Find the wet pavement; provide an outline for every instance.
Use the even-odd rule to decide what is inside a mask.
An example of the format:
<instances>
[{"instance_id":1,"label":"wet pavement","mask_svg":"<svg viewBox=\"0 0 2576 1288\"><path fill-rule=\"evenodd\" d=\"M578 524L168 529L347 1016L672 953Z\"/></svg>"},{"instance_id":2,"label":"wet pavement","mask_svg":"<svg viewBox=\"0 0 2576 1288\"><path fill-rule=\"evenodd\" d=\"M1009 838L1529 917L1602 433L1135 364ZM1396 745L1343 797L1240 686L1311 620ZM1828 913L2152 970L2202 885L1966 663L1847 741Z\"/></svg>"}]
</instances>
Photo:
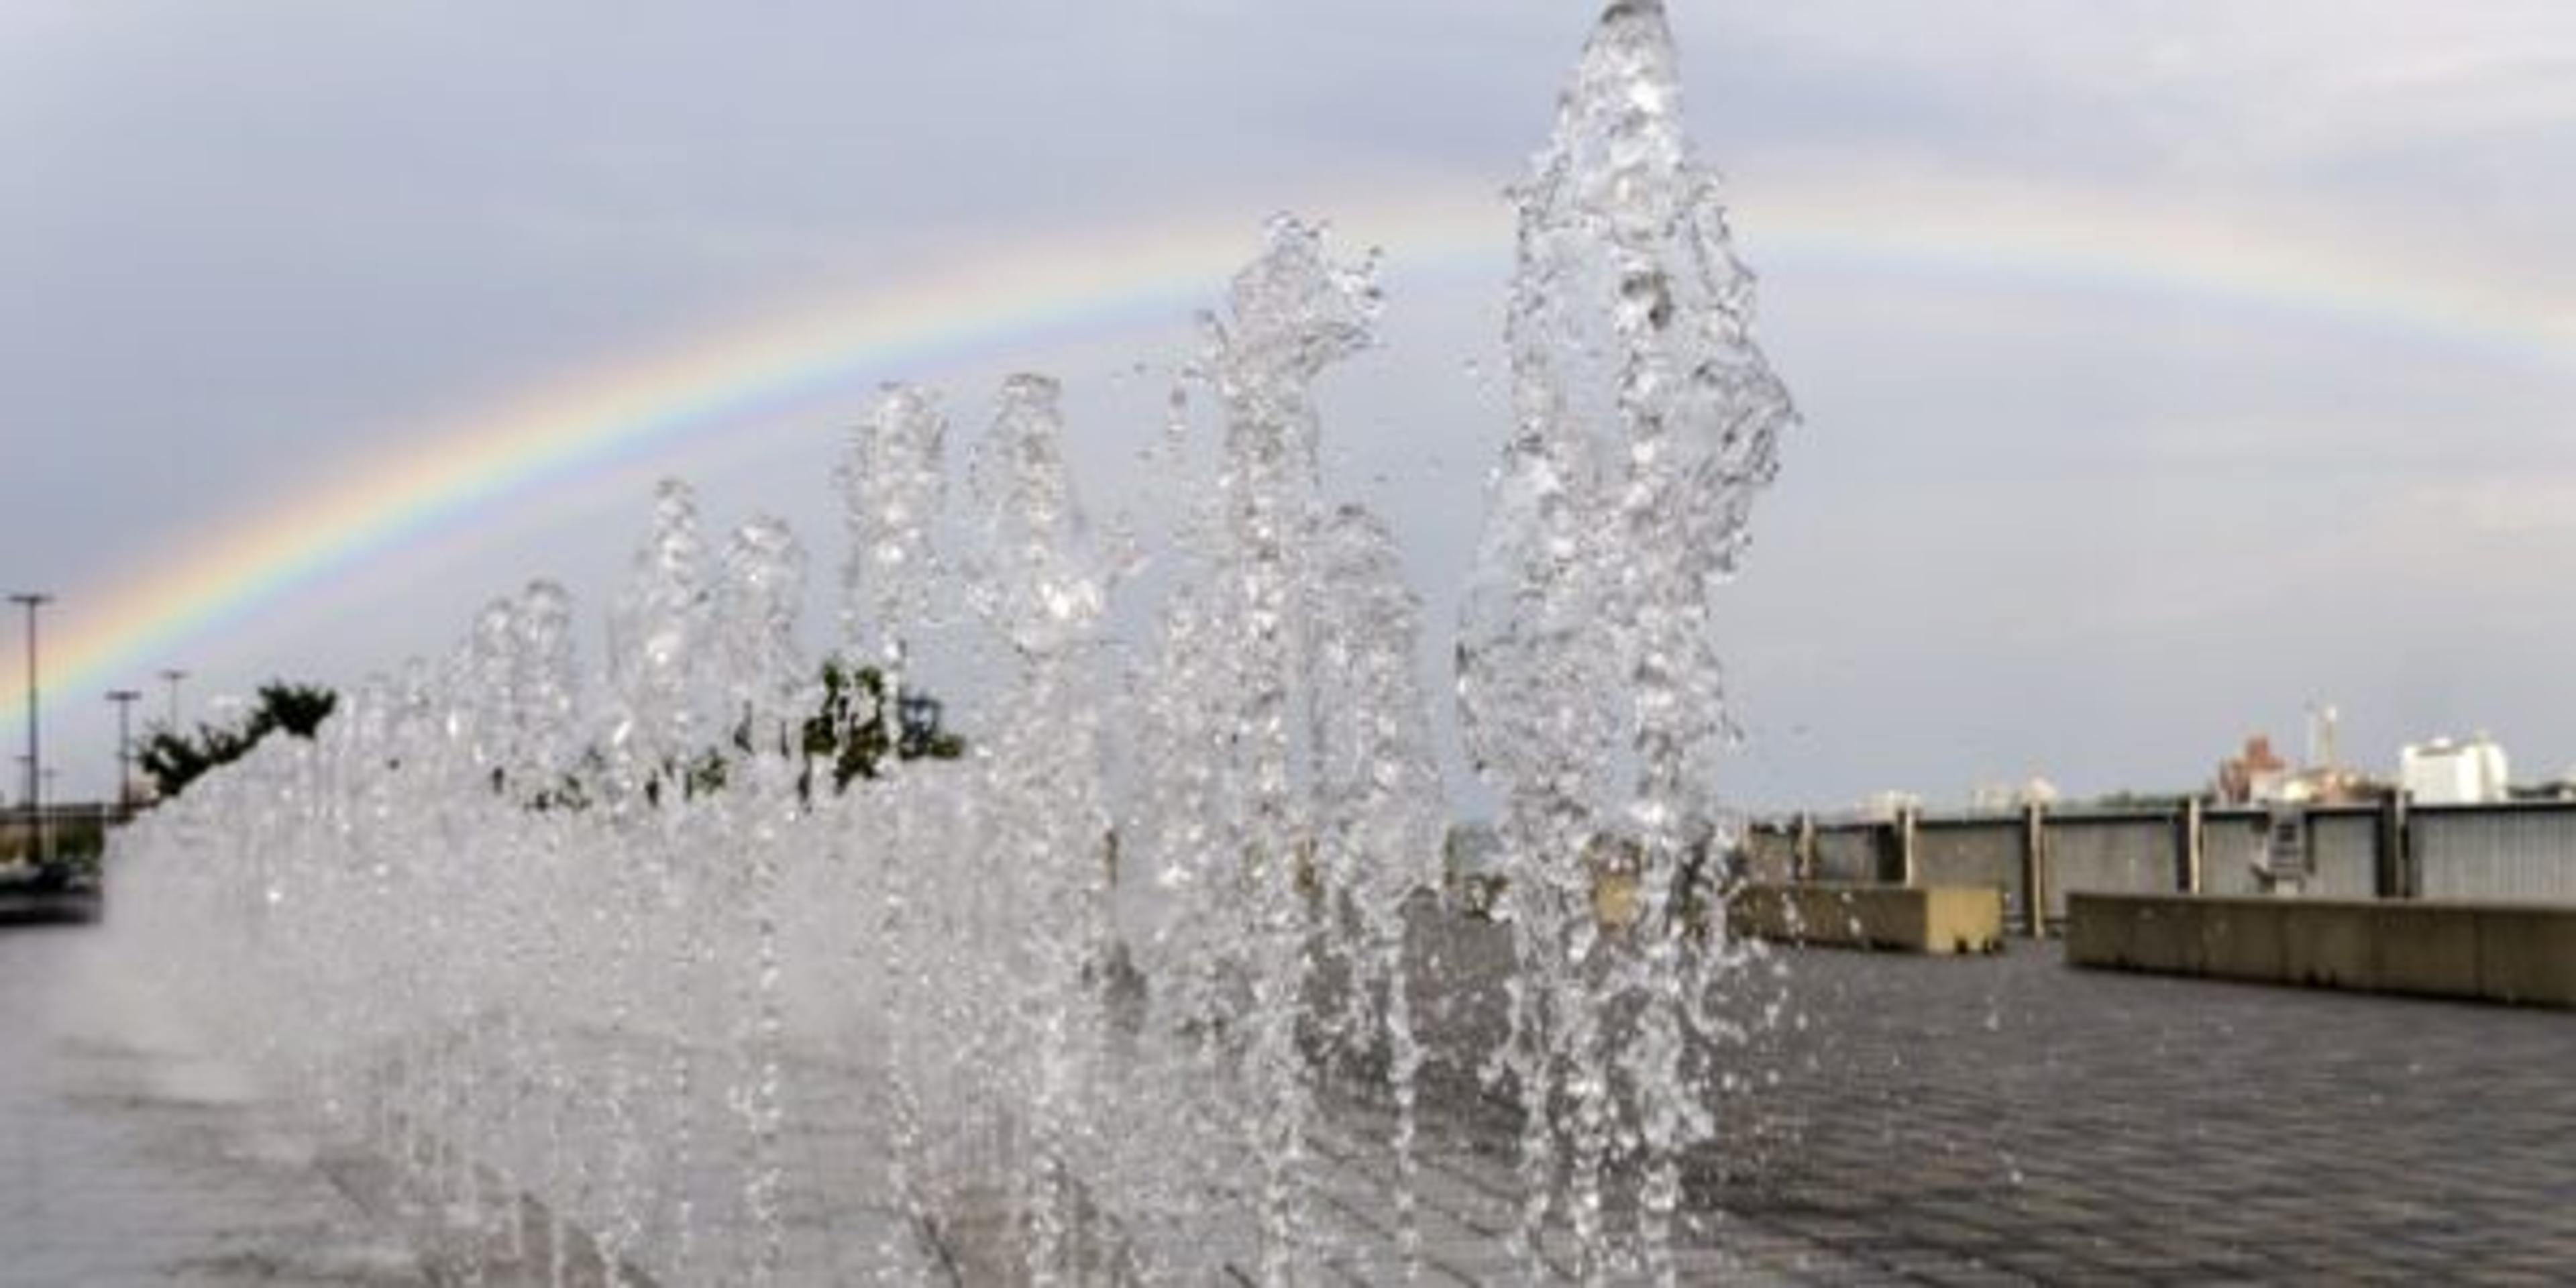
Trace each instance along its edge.
<instances>
[{"instance_id":1,"label":"wet pavement","mask_svg":"<svg viewBox=\"0 0 2576 1288\"><path fill-rule=\"evenodd\" d=\"M1722 1138L1689 1159L1681 1258L1685 1283L2569 1283L2576 1258L2576 1014L2067 970L2052 946L2023 943L2001 958L1930 959L1820 951L1793 953L1788 1018L1734 1061L1746 1091L1723 1101ZM0 1285L411 1284L445 1279L338 1167L241 1081L190 1054L146 987L111 970L107 930L67 927L0 931ZM894 1233L881 1200L867 1211L879 1128L867 1089L807 1064L792 1079L787 1283L857 1280ZM1511 1123L1504 1106L1457 1083L1434 1087L1421 1155L1425 1283L1517 1282L1503 1242L1513 1214ZM1325 1269L1339 1283L1393 1281L1384 1116L1358 1103L1337 1102L1314 1144L1329 1159L1312 1213L1348 1251ZM977 1279L971 1259L925 1276Z\"/></svg>"},{"instance_id":2,"label":"wet pavement","mask_svg":"<svg viewBox=\"0 0 2576 1288\"><path fill-rule=\"evenodd\" d=\"M1815 951L1795 959L1806 1029L1786 1032L1761 1061L1782 1079L1731 1113L1726 1143L1701 1155L1688 1187L1689 1204L1809 1238L1865 1267L1931 1283L2576 1283L2576 1013L2075 970L2062 966L2055 946L2018 942L2003 958L1936 960Z\"/></svg>"},{"instance_id":3,"label":"wet pavement","mask_svg":"<svg viewBox=\"0 0 2576 1288\"><path fill-rule=\"evenodd\" d=\"M284 1126L284 1107L263 1101L226 1070L189 1054L169 1016L156 1012L150 992L114 969L106 931L89 925L45 925L0 929L0 1284L15 1288L121 1288L125 1285L408 1285L428 1282L404 1241L333 1183L310 1144Z\"/></svg>"}]
</instances>

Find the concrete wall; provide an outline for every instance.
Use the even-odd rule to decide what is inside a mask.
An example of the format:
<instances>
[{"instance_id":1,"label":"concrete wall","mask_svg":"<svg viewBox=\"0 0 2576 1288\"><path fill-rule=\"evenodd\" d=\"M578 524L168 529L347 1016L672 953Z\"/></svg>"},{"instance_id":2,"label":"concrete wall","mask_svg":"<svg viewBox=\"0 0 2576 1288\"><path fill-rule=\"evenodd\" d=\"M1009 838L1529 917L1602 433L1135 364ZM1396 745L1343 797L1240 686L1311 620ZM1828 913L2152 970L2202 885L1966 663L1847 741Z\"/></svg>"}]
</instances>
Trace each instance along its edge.
<instances>
[{"instance_id":1,"label":"concrete wall","mask_svg":"<svg viewBox=\"0 0 2576 1288\"><path fill-rule=\"evenodd\" d=\"M2316 806L2307 810L2307 897L2332 899L2413 898L2576 905L2576 801L2384 810L2378 806ZM1841 821L1813 826L1813 864L1799 868L1800 832L1794 821L1757 824L1745 833L1743 878L1767 883L1801 879L1850 884L1913 884L1994 889L2003 898L2008 923L2027 930L2026 820L2020 815L1963 814L1914 818L1910 833L1901 821ZM2040 815L2041 898L2051 923L2064 920L2069 892L2182 893L2190 884L2194 838L2184 810L2053 812ZM2251 897L2267 893L2257 874L2268 838L2268 810L2213 808L2200 814L2198 894Z\"/></svg>"},{"instance_id":2,"label":"concrete wall","mask_svg":"<svg viewBox=\"0 0 2576 1288\"><path fill-rule=\"evenodd\" d=\"M1921 819L1915 834L1915 878L1918 886L1988 888L2000 892L2007 924L2023 925L2025 899L2024 826L2019 816L1970 816Z\"/></svg>"},{"instance_id":3,"label":"concrete wall","mask_svg":"<svg viewBox=\"0 0 2576 1288\"><path fill-rule=\"evenodd\" d=\"M1891 827L1883 823L1819 825L1816 836L1814 880L1829 883L1862 884L1895 880L1899 874L1890 871Z\"/></svg>"},{"instance_id":4,"label":"concrete wall","mask_svg":"<svg viewBox=\"0 0 2576 1288\"><path fill-rule=\"evenodd\" d=\"M2078 894L2070 902L2066 957L2072 965L2576 1008L2576 907L2303 898Z\"/></svg>"},{"instance_id":5,"label":"concrete wall","mask_svg":"<svg viewBox=\"0 0 2576 1288\"><path fill-rule=\"evenodd\" d=\"M1798 833L1795 823L1763 823L1747 828L1741 839L1741 876L1747 881L1775 884L1798 880Z\"/></svg>"},{"instance_id":6,"label":"concrete wall","mask_svg":"<svg viewBox=\"0 0 2576 1288\"><path fill-rule=\"evenodd\" d=\"M2004 931L2000 895L1990 888L1931 888L1876 885L1797 884L1750 886L1737 890L1730 901L1730 927L1736 934L1817 945L1887 949L1938 954L1997 951Z\"/></svg>"},{"instance_id":7,"label":"concrete wall","mask_svg":"<svg viewBox=\"0 0 2576 1288\"><path fill-rule=\"evenodd\" d=\"M2064 918L2069 892L2167 893L2180 890L2179 824L2175 816L2159 812L2150 814L2054 815L2046 819L2044 892L2046 909L2052 920Z\"/></svg>"},{"instance_id":8,"label":"concrete wall","mask_svg":"<svg viewBox=\"0 0 2576 1288\"><path fill-rule=\"evenodd\" d=\"M2268 813L2260 810L2212 810L2204 813L2200 893L2215 895L2254 895L2262 892L2254 873L2264 853L2269 821Z\"/></svg>"},{"instance_id":9,"label":"concrete wall","mask_svg":"<svg viewBox=\"0 0 2576 1288\"><path fill-rule=\"evenodd\" d=\"M2576 903L2576 808L2552 803L2496 806L2420 807L2409 813L2410 861L2421 898Z\"/></svg>"},{"instance_id":10,"label":"concrete wall","mask_svg":"<svg viewBox=\"0 0 2576 1288\"><path fill-rule=\"evenodd\" d=\"M2369 899L2383 894L2380 883L2382 817L2376 805L2356 808L2313 809L2307 814L2311 867L2306 894L2328 898Z\"/></svg>"}]
</instances>

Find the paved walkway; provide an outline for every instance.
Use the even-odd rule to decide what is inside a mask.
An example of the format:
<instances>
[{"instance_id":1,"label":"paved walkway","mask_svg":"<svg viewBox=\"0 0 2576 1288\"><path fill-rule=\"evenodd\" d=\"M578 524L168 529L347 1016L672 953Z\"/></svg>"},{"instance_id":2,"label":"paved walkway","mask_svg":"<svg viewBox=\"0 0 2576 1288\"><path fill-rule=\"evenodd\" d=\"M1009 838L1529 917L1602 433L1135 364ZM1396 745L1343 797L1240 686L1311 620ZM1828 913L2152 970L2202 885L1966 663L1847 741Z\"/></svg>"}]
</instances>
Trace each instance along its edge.
<instances>
[{"instance_id":1,"label":"paved walkway","mask_svg":"<svg viewBox=\"0 0 2576 1288\"><path fill-rule=\"evenodd\" d=\"M13 1288L122 1288L126 1285L407 1285L427 1282L401 1239L375 1222L327 1179L308 1147L277 1125L277 1110L168 1040L169 1027L147 994L103 968L112 944L103 928L82 926L0 928L0 1284Z\"/></svg>"},{"instance_id":2,"label":"paved walkway","mask_svg":"<svg viewBox=\"0 0 2576 1288\"><path fill-rule=\"evenodd\" d=\"M1729 1144L1702 1156L1686 1202L1807 1236L1864 1264L1933 1283L2576 1283L2576 1013L2069 970L2053 947L2019 942L2005 958L1940 961L1818 951L1797 956L1798 995L1811 1023L1774 1044L1764 1060L1783 1080L1732 1115Z\"/></svg>"},{"instance_id":3,"label":"paved walkway","mask_svg":"<svg viewBox=\"0 0 2576 1288\"><path fill-rule=\"evenodd\" d=\"M2020 943L2000 959L1932 960L1821 951L1793 954L1792 1006L1806 1017L1765 1037L1738 1065L1750 1090L1727 1101L1723 1140L1692 1157L1685 1184L1687 1280L1729 1284L2576 1282L2576 1014L2072 971L2051 947ZM430 1278L397 1234L350 1198L270 1107L166 1040L147 990L119 986L104 968L112 928L0 931L0 1285L422 1283ZM866 1089L810 1064L792 1071L785 1186L788 1282L869 1280L901 1223L877 1201L879 1116ZM1510 1123L1498 1107L1451 1087L1425 1129L1423 1198L1428 1283L1516 1282L1500 1241L1511 1215ZM1343 1283L1391 1280L1382 1120L1344 1104L1315 1133L1319 1152L1333 1158L1316 1214L1352 1252L1330 1268ZM706 1156L699 1212L722 1223L731 1174Z\"/></svg>"}]
</instances>

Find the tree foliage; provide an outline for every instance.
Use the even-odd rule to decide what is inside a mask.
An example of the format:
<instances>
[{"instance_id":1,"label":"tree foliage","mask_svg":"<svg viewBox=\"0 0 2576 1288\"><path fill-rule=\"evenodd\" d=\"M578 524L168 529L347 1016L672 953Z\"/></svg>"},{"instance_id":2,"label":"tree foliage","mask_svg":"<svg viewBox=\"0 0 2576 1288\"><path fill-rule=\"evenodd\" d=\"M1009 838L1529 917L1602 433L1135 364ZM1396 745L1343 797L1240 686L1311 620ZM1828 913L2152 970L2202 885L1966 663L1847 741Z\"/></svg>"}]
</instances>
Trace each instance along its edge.
<instances>
[{"instance_id":1,"label":"tree foliage","mask_svg":"<svg viewBox=\"0 0 2576 1288\"><path fill-rule=\"evenodd\" d=\"M647 801L658 804L674 784L684 798L723 790L740 758L769 752L801 758L798 793L810 800L819 783L828 782L833 793L845 792L852 782L880 777L890 759L956 759L964 753L964 739L944 728L944 707L938 700L907 688L888 704L886 679L880 668L830 659L822 665L816 709L765 747L748 719L737 726L725 744L659 766L641 785ZM328 688L275 681L261 687L251 711L237 724L201 724L193 736L159 728L146 737L137 760L161 799L173 798L205 772L239 759L274 732L310 739L337 706L337 694ZM609 768L606 755L594 747L559 781L534 793L526 803L536 809L583 809L596 800ZM495 791L511 790L503 774L496 769L491 783ZM894 709L891 731L886 718L889 704Z\"/></svg>"},{"instance_id":2,"label":"tree foliage","mask_svg":"<svg viewBox=\"0 0 2576 1288\"><path fill-rule=\"evenodd\" d=\"M888 731L885 675L875 666L847 664L834 657L823 664L815 709L792 726L765 736L748 717L737 724L723 745L703 749L691 757L668 759L644 777L640 787L647 804L659 805L675 785L682 799L692 799L725 789L738 762L755 755L777 755L799 759L797 787L800 798L810 802L818 785L827 782L834 794L845 793L853 782L881 777L889 760L956 759L964 753L964 738L945 729L943 703L907 687L895 700L892 734ZM595 747L585 752L576 768L526 802L537 810L586 809L597 799L610 771L607 754ZM495 790L506 787L496 771Z\"/></svg>"},{"instance_id":3,"label":"tree foliage","mask_svg":"<svg viewBox=\"0 0 2576 1288\"><path fill-rule=\"evenodd\" d=\"M825 661L821 675L823 693L816 712L803 722L801 749L809 764L826 766L835 792L845 791L852 781L878 777L890 747L896 759L956 759L963 753L963 739L942 728L944 709L938 700L906 689L895 701L895 730L890 738L884 718L886 679L875 666L848 666L836 658Z\"/></svg>"},{"instance_id":4,"label":"tree foliage","mask_svg":"<svg viewBox=\"0 0 2576 1288\"><path fill-rule=\"evenodd\" d=\"M276 680L262 686L250 712L237 724L201 724L193 737L165 727L149 733L138 755L138 764L154 785L157 798L174 798L205 772L241 758L272 733L282 732L309 740L337 706L337 694L331 689Z\"/></svg>"}]
</instances>

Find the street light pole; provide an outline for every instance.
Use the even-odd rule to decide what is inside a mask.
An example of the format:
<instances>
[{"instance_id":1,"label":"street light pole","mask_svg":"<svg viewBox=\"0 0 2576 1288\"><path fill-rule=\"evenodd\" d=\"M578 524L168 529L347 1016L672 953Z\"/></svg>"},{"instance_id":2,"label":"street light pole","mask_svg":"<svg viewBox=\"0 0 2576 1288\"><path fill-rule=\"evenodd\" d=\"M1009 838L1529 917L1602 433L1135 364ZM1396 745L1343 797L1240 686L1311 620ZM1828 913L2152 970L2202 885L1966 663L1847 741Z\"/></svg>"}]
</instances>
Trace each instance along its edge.
<instances>
[{"instance_id":1,"label":"street light pole","mask_svg":"<svg viewBox=\"0 0 2576 1288\"><path fill-rule=\"evenodd\" d=\"M159 678L166 682L168 699L165 725L166 731L175 736L179 735L180 683L191 674L183 669L169 668L159 671Z\"/></svg>"},{"instance_id":2,"label":"street light pole","mask_svg":"<svg viewBox=\"0 0 2576 1288\"><path fill-rule=\"evenodd\" d=\"M10 595L10 601L26 609L27 659L27 698L26 711L28 752L27 795L35 858L41 868L48 858L41 810L40 775L41 771L39 721L39 679L37 644L37 610L53 598L50 594L38 592L20 592Z\"/></svg>"},{"instance_id":3,"label":"street light pole","mask_svg":"<svg viewBox=\"0 0 2576 1288\"><path fill-rule=\"evenodd\" d=\"M132 758L130 728L130 715L133 703L143 695L136 689L116 689L108 692L106 698L117 705L119 726L118 745L118 789L117 798L120 821L130 820L133 812L132 785Z\"/></svg>"}]
</instances>

